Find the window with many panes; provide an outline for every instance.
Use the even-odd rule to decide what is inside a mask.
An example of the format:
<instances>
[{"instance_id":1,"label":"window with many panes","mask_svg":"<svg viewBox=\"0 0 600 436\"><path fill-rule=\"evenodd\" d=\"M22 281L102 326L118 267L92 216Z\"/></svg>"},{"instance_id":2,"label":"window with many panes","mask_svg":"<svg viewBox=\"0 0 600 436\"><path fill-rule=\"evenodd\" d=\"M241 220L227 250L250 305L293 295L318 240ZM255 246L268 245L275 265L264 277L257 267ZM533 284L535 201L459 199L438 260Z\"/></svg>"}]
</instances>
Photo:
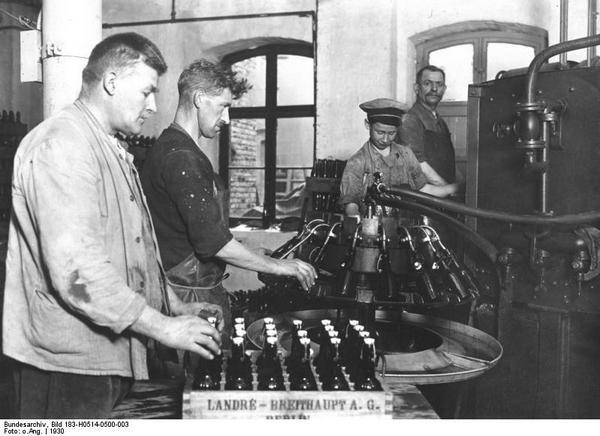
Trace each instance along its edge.
<instances>
[{"instance_id":1,"label":"window with many panes","mask_svg":"<svg viewBox=\"0 0 600 436\"><path fill-rule=\"evenodd\" d=\"M459 164L465 160L466 148L466 117L468 93L468 85L494 79L500 71L527 67L537 53L547 46L547 31L536 27L512 23L470 21L428 30L411 38L417 51L417 70L428 64L436 65L445 71L447 88L438 110L448 124Z\"/></svg>"},{"instance_id":2,"label":"window with many panes","mask_svg":"<svg viewBox=\"0 0 600 436\"><path fill-rule=\"evenodd\" d=\"M309 44L271 45L228 55L223 60L233 65L234 71L248 79L252 86L251 90L239 100L235 101L230 111L231 122L228 128L221 132L219 160L220 174L228 183L230 194L230 221L234 225L240 222L260 225L266 227L282 219L300 216L302 203L302 190L306 177L310 175L315 153L315 127L314 76L313 47Z\"/></svg>"}]
</instances>

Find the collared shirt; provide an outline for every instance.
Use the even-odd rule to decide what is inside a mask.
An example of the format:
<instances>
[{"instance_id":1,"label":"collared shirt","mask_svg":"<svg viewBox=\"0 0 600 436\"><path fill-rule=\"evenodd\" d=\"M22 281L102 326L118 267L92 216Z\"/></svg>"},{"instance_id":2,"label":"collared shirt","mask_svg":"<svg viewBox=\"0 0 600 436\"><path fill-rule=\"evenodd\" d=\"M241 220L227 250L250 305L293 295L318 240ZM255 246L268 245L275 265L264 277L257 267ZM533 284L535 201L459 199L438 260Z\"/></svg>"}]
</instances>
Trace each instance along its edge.
<instances>
[{"instance_id":1,"label":"collared shirt","mask_svg":"<svg viewBox=\"0 0 600 436\"><path fill-rule=\"evenodd\" d=\"M227 220L218 198L218 192L213 168L208 158L184 129L174 123L170 127L164 130L146 157L142 174L142 184L148 200L165 268L169 270L194 253L204 264L207 274L220 277L225 267L224 262L214 256L232 239Z\"/></svg>"},{"instance_id":2,"label":"collared shirt","mask_svg":"<svg viewBox=\"0 0 600 436\"><path fill-rule=\"evenodd\" d=\"M381 172L383 176L382 182L389 188L407 183L411 189L420 190L426 183L426 179L414 154L408 146L392 143L389 156L384 156L375 150L373 145L368 140L347 162L342 177L340 191L341 189L340 203L344 205L351 203L362 204L367 189L374 181L373 176L374 172Z\"/></svg>"},{"instance_id":3,"label":"collared shirt","mask_svg":"<svg viewBox=\"0 0 600 436\"><path fill-rule=\"evenodd\" d=\"M115 375L148 378L145 339L126 329L137 320L147 305L159 309L164 275L156 277L157 271L162 272L145 200L136 184L137 175L131 171L131 156L119 148L82 102L78 101L34 128L23 140L16 153L13 175L13 212L9 229L3 327L3 352L21 362L46 370L92 375Z\"/></svg>"},{"instance_id":4,"label":"collared shirt","mask_svg":"<svg viewBox=\"0 0 600 436\"><path fill-rule=\"evenodd\" d=\"M442 117L436 112L432 111L417 101L403 117L402 122L397 135L397 140L404 144L408 144L413 151L419 162L428 161L425 149L425 131L427 130L441 134L449 134L448 128Z\"/></svg>"}]
</instances>

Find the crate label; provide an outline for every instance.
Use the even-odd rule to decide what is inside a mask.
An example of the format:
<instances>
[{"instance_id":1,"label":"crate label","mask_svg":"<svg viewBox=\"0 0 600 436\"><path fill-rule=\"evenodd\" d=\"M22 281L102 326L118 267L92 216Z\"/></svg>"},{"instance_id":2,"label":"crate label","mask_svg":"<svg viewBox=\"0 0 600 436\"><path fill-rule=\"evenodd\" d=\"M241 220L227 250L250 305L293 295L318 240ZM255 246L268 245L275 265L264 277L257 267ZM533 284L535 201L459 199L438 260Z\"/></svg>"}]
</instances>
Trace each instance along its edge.
<instances>
[{"instance_id":1,"label":"crate label","mask_svg":"<svg viewBox=\"0 0 600 436\"><path fill-rule=\"evenodd\" d=\"M391 414L392 395L386 392L348 392L299 392L295 391L283 392L250 391L246 392L224 391L216 391L208 392L192 391L184 398L183 411L183 418L207 418L212 419L229 418L304 419L309 419L317 417L367 416Z\"/></svg>"}]
</instances>

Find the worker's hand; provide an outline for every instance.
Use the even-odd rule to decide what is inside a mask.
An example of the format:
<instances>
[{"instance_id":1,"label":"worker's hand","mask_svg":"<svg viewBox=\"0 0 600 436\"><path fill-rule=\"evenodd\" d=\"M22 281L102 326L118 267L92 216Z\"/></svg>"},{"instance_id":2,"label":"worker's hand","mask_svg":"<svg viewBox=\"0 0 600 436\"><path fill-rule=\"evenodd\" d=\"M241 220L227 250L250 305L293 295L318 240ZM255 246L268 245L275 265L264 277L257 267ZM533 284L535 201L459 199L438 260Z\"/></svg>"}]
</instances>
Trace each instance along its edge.
<instances>
[{"instance_id":1,"label":"worker's hand","mask_svg":"<svg viewBox=\"0 0 600 436\"><path fill-rule=\"evenodd\" d=\"M444 186L446 187L448 194L448 196L452 196L457 194L460 190L460 185L457 183L451 183L453 184L448 184Z\"/></svg>"},{"instance_id":2,"label":"worker's hand","mask_svg":"<svg viewBox=\"0 0 600 436\"><path fill-rule=\"evenodd\" d=\"M213 356L221 354L220 348L221 344L221 334L205 320L197 316L191 315L180 315L182 316L168 317L160 334L157 338L160 342L167 346L178 349L190 351L196 353L205 359L213 360Z\"/></svg>"},{"instance_id":3,"label":"worker's hand","mask_svg":"<svg viewBox=\"0 0 600 436\"><path fill-rule=\"evenodd\" d=\"M224 324L223 311L220 305L213 304L204 302L191 302L189 303L183 303L179 308L180 312L177 314L182 315L191 315L198 316L204 319L208 319L208 317L217 317L217 328L220 332L224 329Z\"/></svg>"},{"instance_id":4,"label":"worker's hand","mask_svg":"<svg viewBox=\"0 0 600 436\"><path fill-rule=\"evenodd\" d=\"M313 266L298 259L280 259L275 262L277 262L275 274L280 275L296 277L300 283L304 290L309 290L315 283L317 273Z\"/></svg>"}]
</instances>

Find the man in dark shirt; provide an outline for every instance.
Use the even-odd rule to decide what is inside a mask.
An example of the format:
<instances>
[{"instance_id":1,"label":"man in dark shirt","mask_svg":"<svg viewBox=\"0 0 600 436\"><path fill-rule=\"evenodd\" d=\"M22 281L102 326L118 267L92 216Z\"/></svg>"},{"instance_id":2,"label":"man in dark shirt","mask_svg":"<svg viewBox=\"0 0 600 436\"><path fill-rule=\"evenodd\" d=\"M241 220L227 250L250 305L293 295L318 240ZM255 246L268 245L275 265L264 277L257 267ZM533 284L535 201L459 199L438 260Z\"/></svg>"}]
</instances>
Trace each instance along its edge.
<instances>
[{"instance_id":1,"label":"man in dark shirt","mask_svg":"<svg viewBox=\"0 0 600 436\"><path fill-rule=\"evenodd\" d=\"M437 111L438 106L442 99L446 89L445 80L445 74L443 70L433 65L428 65L417 72L414 88L417 100L408 112L403 118L398 137L400 142L411 147L420 163L423 171L437 185L456 182L455 153L448 127Z\"/></svg>"},{"instance_id":2,"label":"man in dark shirt","mask_svg":"<svg viewBox=\"0 0 600 436\"><path fill-rule=\"evenodd\" d=\"M221 283L224 278L225 264L229 263L238 267L271 274L296 277L305 290L314 284L316 273L312 266L297 259L275 259L252 252L234 239L229 230L223 203L224 190L219 187L211 163L198 144L199 137L213 138L229 120L228 110L234 98L239 98L248 88L247 80L237 78L229 66L201 59L193 63L182 72L178 81L179 101L174 121L161 135L147 157L142 174L142 183L152 216L164 266L175 291L185 300L195 299L221 305L224 313L225 325L223 338L226 343L230 325L230 310L226 292Z\"/></svg>"}]
</instances>

